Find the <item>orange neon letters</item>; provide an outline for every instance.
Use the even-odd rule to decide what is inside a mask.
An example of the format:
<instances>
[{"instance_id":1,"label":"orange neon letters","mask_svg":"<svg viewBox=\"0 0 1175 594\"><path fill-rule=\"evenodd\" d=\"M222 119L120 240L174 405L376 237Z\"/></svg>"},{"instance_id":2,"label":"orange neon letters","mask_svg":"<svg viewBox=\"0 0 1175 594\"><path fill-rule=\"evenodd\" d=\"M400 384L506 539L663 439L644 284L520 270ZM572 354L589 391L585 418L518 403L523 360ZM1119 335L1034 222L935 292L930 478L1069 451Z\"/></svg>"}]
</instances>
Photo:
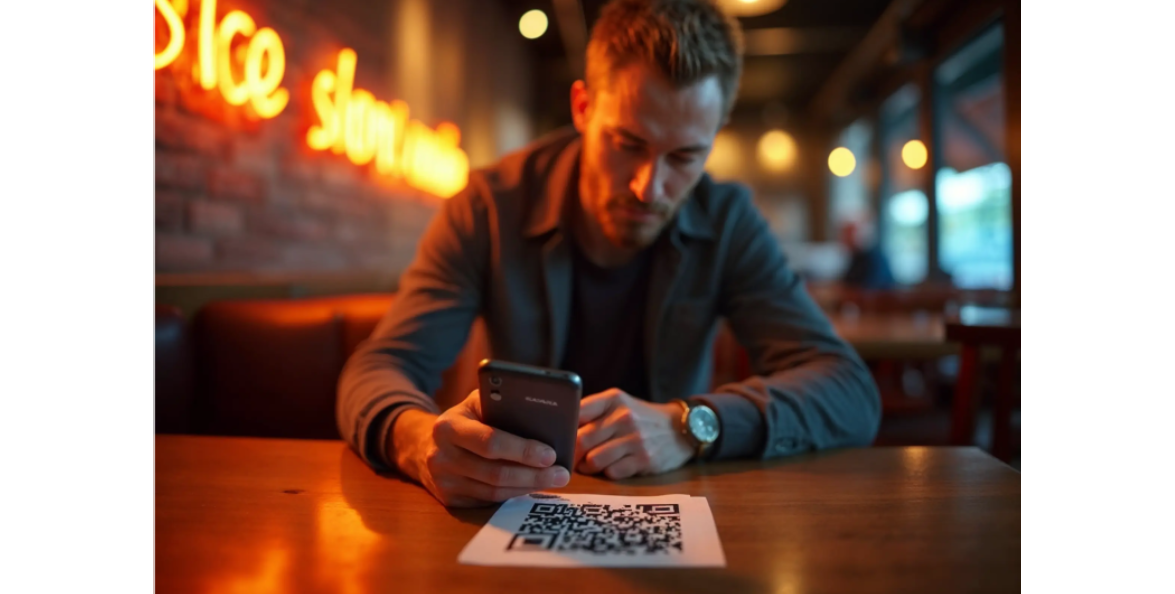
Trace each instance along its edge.
<instances>
[{"instance_id":1,"label":"orange neon letters","mask_svg":"<svg viewBox=\"0 0 1175 594\"><path fill-rule=\"evenodd\" d=\"M161 69L172 63L182 50L185 40L185 32L182 21L176 10L168 0L155 0L155 5L167 24L169 39L167 46L160 52L155 54L155 70Z\"/></svg>"},{"instance_id":2,"label":"orange neon letters","mask_svg":"<svg viewBox=\"0 0 1175 594\"><path fill-rule=\"evenodd\" d=\"M289 92L280 86L286 69L283 43L275 31L269 28L258 29L251 16L240 10L229 11L218 24L216 18L216 0L201 0L197 33L197 62L196 75L199 85L207 90L217 89L229 104L239 106L248 103L260 118L273 118L282 112L289 101ZM181 13L186 12L187 2L171 0L155 0L155 5L167 24L170 36L167 46L154 56L156 70L169 66L182 51L185 41L185 33ZM233 42L237 36L244 38L246 44L234 51Z\"/></svg>"},{"instance_id":3,"label":"orange neon letters","mask_svg":"<svg viewBox=\"0 0 1175 594\"><path fill-rule=\"evenodd\" d=\"M374 162L377 174L403 178L409 185L445 198L450 197L465 187L468 176L468 158L459 147L460 131L454 124L442 123L434 131L419 121L408 119L408 107L403 101L394 101L390 104L378 100L367 90L353 88L357 56L350 48L339 51L335 72L325 69L317 74L312 83L312 102L319 122L310 128L306 138L308 146L315 150L345 154L352 163L361 166Z\"/></svg>"},{"instance_id":4,"label":"orange neon letters","mask_svg":"<svg viewBox=\"0 0 1175 594\"><path fill-rule=\"evenodd\" d=\"M351 48L340 50L334 70L325 69L317 73L311 85L311 103L319 121L307 132L306 141L311 149L343 155L359 167L371 164L378 175L402 179L409 185L448 199L467 184L469 165L467 155L459 148L460 132L454 124L442 123L434 130L419 121L409 119L409 106L402 101L380 102L369 90L353 88L358 55ZM217 0L200 0L196 37L196 54L194 75L200 87L209 91L217 90L230 105L249 105L256 116L266 119L279 115L289 103L289 92L281 86L285 70L285 54L281 39L272 28L258 28L250 15L235 9L216 21ZM184 48L186 38L183 20L189 5L187 0L155 0L155 5L167 26L169 38L166 47L155 55L156 71L173 63Z\"/></svg>"}]
</instances>

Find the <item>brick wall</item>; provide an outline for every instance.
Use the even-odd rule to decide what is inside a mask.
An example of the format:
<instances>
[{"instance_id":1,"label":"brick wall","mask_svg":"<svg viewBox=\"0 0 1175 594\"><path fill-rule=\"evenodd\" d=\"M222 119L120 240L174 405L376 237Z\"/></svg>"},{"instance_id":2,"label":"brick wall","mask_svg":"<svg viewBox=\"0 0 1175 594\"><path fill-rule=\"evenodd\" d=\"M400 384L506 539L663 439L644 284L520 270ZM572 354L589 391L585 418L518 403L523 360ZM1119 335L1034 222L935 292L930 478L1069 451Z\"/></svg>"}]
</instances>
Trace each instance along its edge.
<instances>
[{"instance_id":1,"label":"brick wall","mask_svg":"<svg viewBox=\"0 0 1175 594\"><path fill-rule=\"evenodd\" d=\"M191 33L178 61L155 74L155 212L157 273L275 273L398 272L411 260L419 237L441 200L406 186L376 179L368 168L357 168L343 156L312 152L305 144L306 131L314 121L308 86L319 69L332 66L339 48L353 47L360 57L355 86L368 89L384 100L407 97L415 87L396 77L396 62L403 62L389 36L405 23L396 23L398 6L418 0L379 2L344 0L329 3L306 0L219 1L218 16L236 8L249 12L259 27L272 27L281 36L287 57L283 87L290 91L289 105L276 118L251 122L243 109L227 105L217 91L205 91L193 82L192 65L196 55L194 29L201 0L192 0L185 22ZM503 132L467 116L484 111L486 107L458 104L441 114L435 105L410 105L414 115L433 127L439 118L457 122L465 132L462 145L480 141L467 130L484 130L501 137ZM476 47L458 47L458 56L486 53ZM157 12L157 31L166 31ZM453 47L443 50L452 62ZM428 51L418 58L427 62ZM160 32L160 45L167 40Z\"/></svg>"}]
</instances>

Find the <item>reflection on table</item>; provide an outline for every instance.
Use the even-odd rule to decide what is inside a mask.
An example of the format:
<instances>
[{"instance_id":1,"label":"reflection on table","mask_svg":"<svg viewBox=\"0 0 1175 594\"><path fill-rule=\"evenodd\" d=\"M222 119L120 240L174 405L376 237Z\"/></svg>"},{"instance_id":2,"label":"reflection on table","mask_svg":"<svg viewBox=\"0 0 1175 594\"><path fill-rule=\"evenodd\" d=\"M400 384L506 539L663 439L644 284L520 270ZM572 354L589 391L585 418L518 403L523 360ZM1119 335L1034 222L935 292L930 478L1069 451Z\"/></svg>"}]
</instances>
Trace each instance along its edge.
<instances>
[{"instance_id":1,"label":"reflection on table","mask_svg":"<svg viewBox=\"0 0 1175 594\"><path fill-rule=\"evenodd\" d=\"M1020 474L974 448L875 448L832 451L772 461L746 461L690 466L665 475L614 482L575 474L567 492L642 495L681 493L708 497L729 565L723 569L662 570L658 569L508 569L457 565L457 554L489 518L495 509L447 510L421 488L393 476L378 476L339 441L162 436L156 438L156 587L163 592L529 592L873 592L1015 591L1020 581Z\"/></svg>"}]
</instances>

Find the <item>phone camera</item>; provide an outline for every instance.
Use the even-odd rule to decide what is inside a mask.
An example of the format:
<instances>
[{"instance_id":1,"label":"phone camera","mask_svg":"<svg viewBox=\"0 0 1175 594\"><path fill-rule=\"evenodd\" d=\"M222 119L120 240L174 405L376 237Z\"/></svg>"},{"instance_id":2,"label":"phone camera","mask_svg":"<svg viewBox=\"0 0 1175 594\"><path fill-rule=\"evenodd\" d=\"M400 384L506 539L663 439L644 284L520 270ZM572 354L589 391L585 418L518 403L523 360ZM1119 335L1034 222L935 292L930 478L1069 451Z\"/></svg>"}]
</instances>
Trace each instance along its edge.
<instances>
[{"instance_id":1,"label":"phone camera","mask_svg":"<svg viewBox=\"0 0 1175 594\"><path fill-rule=\"evenodd\" d=\"M501 378L498 376L491 376L490 379L490 383L491 385L496 387L501 385Z\"/></svg>"}]
</instances>

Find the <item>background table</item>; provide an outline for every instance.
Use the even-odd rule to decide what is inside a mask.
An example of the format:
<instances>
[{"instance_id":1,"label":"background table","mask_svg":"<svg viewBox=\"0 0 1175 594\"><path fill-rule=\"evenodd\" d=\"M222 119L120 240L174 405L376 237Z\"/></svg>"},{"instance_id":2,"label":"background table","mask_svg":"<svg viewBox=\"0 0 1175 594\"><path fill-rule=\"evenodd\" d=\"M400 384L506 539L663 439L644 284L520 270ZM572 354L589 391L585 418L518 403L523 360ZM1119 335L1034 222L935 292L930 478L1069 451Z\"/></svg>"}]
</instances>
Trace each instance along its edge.
<instances>
[{"instance_id":1,"label":"background table","mask_svg":"<svg viewBox=\"0 0 1175 594\"><path fill-rule=\"evenodd\" d=\"M1012 417L1018 382L1017 371L1020 361L1021 335L1019 309L964 307L946 322L946 339L962 345L961 364L953 401L952 443L960 445L971 443L974 430L976 407L978 403L977 389L979 385L982 347L999 348L1000 358L997 385L994 395L992 418L992 453L1001 460L1010 461L1013 455Z\"/></svg>"},{"instance_id":2,"label":"background table","mask_svg":"<svg viewBox=\"0 0 1175 594\"><path fill-rule=\"evenodd\" d=\"M1020 474L975 448L878 448L832 451L767 462L737 462L688 467L665 475L615 482L575 474L567 492L648 495L682 493L705 496L709 500L729 565L723 569L542 569L463 566L456 563L458 553L488 519L495 509L447 510L418 486L372 472L340 441L160 436L156 437L156 589L161 592L467 592L697 592L1003 592L1020 590Z\"/></svg>"},{"instance_id":3,"label":"background table","mask_svg":"<svg viewBox=\"0 0 1175 594\"><path fill-rule=\"evenodd\" d=\"M933 359L958 353L959 347L945 340L943 315L920 312L916 313L856 314L834 314L829 317L838 335L851 345L863 359Z\"/></svg>"}]
</instances>

